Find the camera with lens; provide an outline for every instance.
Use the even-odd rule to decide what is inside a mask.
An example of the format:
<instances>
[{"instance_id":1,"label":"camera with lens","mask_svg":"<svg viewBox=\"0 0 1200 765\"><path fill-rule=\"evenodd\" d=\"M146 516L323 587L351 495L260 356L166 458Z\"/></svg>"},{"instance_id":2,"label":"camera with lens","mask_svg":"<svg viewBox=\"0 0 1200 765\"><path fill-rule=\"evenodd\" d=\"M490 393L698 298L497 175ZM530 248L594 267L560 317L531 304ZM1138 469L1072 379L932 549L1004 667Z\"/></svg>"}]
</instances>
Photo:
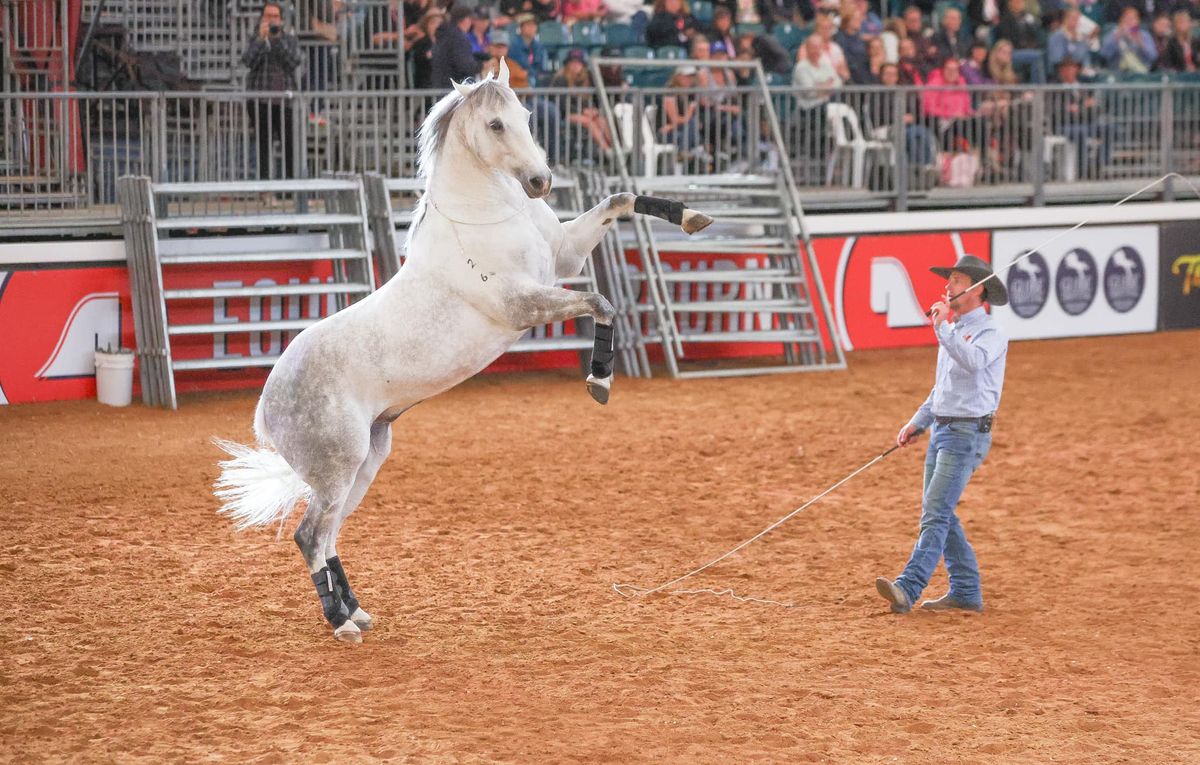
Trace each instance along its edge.
<instances>
[{"instance_id":1,"label":"camera with lens","mask_svg":"<svg viewBox=\"0 0 1200 765\"><path fill-rule=\"evenodd\" d=\"M268 28L269 34L272 36L278 36L281 34L283 27L279 24L270 24Z\"/></svg>"}]
</instances>

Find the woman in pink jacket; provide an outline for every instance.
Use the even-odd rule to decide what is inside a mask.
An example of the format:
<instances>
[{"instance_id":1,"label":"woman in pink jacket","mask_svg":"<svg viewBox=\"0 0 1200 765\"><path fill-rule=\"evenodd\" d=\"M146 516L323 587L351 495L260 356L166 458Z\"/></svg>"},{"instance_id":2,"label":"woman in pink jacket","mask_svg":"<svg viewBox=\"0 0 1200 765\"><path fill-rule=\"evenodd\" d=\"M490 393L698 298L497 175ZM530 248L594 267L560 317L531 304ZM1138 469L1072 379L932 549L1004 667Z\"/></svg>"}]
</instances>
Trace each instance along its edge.
<instances>
[{"instance_id":1,"label":"woman in pink jacket","mask_svg":"<svg viewBox=\"0 0 1200 765\"><path fill-rule=\"evenodd\" d=\"M968 151L979 144L981 121L972 106L972 99L961 76L959 60L947 57L941 68L931 72L922 97L923 110L926 118L935 119L943 147L948 152Z\"/></svg>"}]
</instances>

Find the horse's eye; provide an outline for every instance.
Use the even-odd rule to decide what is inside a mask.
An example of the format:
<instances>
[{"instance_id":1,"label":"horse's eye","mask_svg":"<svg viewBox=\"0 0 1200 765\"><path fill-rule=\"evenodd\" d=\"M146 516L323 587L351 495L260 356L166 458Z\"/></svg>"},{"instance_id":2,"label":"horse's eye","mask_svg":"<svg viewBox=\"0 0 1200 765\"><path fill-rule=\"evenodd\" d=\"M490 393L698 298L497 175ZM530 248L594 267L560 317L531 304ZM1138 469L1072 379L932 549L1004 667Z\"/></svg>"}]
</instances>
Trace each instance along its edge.
<instances>
[{"instance_id":1,"label":"horse's eye","mask_svg":"<svg viewBox=\"0 0 1200 765\"><path fill-rule=\"evenodd\" d=\"M491 130L498 133L503 131L504 127L502 122L498 119L494 119L488 125Z\"/></svg>"}]
</instances>

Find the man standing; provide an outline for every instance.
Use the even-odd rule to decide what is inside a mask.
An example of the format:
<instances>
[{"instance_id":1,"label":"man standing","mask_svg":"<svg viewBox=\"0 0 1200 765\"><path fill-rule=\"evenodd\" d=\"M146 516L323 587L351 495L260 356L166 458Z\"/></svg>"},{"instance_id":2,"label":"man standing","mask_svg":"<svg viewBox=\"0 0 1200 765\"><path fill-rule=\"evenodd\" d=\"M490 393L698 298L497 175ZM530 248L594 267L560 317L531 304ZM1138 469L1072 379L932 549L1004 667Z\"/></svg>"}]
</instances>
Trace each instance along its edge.
<instances>
[{"instance_id":1,"label":"man standing","mask_svg":"<svg viewBox=\"0 0 1200 765\"><path fill-rule=\"evenodd\" d=\"M952 268L934 267L931 271L947 279L947 299L931 306L931 317L939 346L935 384L928 398L897 435L897 443L904 447L916 440L921 429L933 428L925 462L923 502L919 536L903 573L894 581L878 577L875 588L896 613L909 613L944 555L950 585L948 593L940 599L922 602L922 609L983 611L983 603L978 564L955 510L968 481L990 451L993 416L999 404L1004 377L1008 339L982 304L1003 305L1009 301L1004 283L996 277L968 290L993 273L989 265L975 256L963 255Z\"/></svg>"},{"instance_id":2,"label":"man standing","mask_svg":"<svg viewBox=\"0 0 1200 765\"><path fill-rule=\"evenodd\" d=\"M438 31L432 53L432 87L439 90L448 90L451 86L451 80L459 81L478 75L481 62L473 55L471 43L468 38L468 31L472 26L472 10L463 4L455 4L452 8L449 19Z\"/></svg>"},{"instance_id":3,"label":"man standing","mask_svg":"<svg viewBox=\"0 0 1200 765\"><path fill-rule=\"evenodd\" d=\"M295 71L301 61L296 35L289 30L285 30L281 6L276 3L268 3L263 6L257 33L250 41L241 59L248 68L247 88L253 92L283 92L296 90ZM294 161L292 147L292 109L286 98L258 98L253 109L258 152L257 163L259 179L269 179L272 175L271 149L275 138L279 138L287 178L293 177Z\"/></svg>"}]
</instances>

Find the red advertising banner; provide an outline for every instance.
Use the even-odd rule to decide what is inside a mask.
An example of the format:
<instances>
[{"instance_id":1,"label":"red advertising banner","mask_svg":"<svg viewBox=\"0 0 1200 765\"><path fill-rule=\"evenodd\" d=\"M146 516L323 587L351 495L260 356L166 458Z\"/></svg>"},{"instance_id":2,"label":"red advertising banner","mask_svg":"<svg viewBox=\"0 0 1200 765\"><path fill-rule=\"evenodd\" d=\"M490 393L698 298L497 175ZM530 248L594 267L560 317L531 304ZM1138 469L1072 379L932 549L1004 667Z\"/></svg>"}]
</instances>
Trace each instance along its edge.
<instances>
[{"instance_id":1,"label":"red advertising banner","mask_svg":"<svg viewBox=\"0 0 1200 765\"><path fill-rule=\"evenodd\" d=\"M929 267L953 265L962 254L971 254L991 262L990 232L950 232L818 238L813 241L824 285L846 350L931 345L936 341L923 312L944 293L945 279L930 273Z\"/></svg>"},{"instance_id":2,"label":"red advertising banner","mask_svg":"<svg viewBox=\"0 0 1200 765\"><path fill-rule=\"evenodd\" d=\"M95 396L94 347L134 347L134 331L126 270L123 266L0 272L0 404L82 398Z\"/></svg>"}]
</instances>

